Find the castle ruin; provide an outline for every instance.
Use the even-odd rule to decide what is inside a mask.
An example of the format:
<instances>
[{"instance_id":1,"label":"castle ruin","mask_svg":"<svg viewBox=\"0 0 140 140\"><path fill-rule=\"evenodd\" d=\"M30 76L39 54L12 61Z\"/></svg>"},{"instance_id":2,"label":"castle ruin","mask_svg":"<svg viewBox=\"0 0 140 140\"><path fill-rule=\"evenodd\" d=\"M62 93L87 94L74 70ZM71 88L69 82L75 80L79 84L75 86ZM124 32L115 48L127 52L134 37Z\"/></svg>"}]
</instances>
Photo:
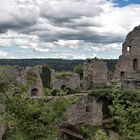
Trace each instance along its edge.
<instances>
[{"instance_id":1,"label":"castle ruin","mask_svg":"<svg viewBox=\"0 0 140 140\"><path fill-rule=\"evenodd\" d=\"M84 64L83 65L83 89L90 89L96 87L96 86L107 85L108 81L107 68L107 64L102 60L100 60L96 58L92 59L89 59L85 60Z\"/></svg>"},{"instance_id":2,"label":"castle ruin","mask_svg":"<svg viewBox=\"0 0 140 140\"><path fill-rule=\"evenodd\" d=\"M117 64L116 63L116 68L114 76L114 78L120 86L122 88L129 88L131 89L136 88L140 88L140 26L136 26L138 27L135 27L133 31L132 31L128 34L124 43L123 42L122 54L119 58L119 60Z\"/></svg>"},{"instance_id":3,"label":"castle ruin","mask_svg":"<svg viewBox=\"0 0 140 140\"><path fill-rule=\"evenodd\" d=\"M68 89L66 88L73 90L80 88L80 78L79 74L70 72L66 72L56 73L54 71L53 76L54 77L50 76L52 77L51 82L52 88L57 89Z\"/></svg>"}]
</instances>

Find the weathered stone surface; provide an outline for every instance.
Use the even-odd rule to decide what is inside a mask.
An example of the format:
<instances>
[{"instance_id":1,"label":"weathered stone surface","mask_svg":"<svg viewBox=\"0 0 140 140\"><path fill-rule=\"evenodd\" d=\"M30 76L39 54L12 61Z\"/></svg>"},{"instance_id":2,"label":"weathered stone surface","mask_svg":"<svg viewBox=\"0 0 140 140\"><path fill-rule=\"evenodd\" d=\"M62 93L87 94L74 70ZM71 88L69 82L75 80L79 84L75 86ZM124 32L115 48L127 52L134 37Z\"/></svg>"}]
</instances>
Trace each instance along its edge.
<instances>
[{"instance_id":1,"label":"weathered stone surface","mask_svg":"<svg viewBox=\"0 0 140 140\"><path fill-rule=\"evenodd\" d=\"M6 130L6 126L1 120L1 113L4 113L5 112L5 108L3 104L2 106L0 103L0 140L2 140L2 136L3 136Z\"/></svg>"},{"instance_id":2,"label":"weathered stone surface","mask_svg":"<svg viewBox=\"0 0 140 140\"><path fill-rule=\"evenodd\" d=\"M30 97L31 95L31 91L35 89L36 89L37 93L36 96L41 96L39 97L43 96L43 86L42 81L40 75L42 68L38 66L34 67L20 68L22 67L10 67L5 66L0 69L1 74L2 73L5 74L8 79L8 81L9 81L16 86L26 85L30 79L31 82L31 80L34 82L30 83L31 85L27 88L29 88L27 92L23 95Z\"/></svg>"},{"instance_id":3,"label":"weathered stone surface","mask_svg":"<svg viewBox=\"0 0 140 140\"><path fill-rule=\"evenodd\" d=\"M109 136L109 140L119 140L119 134L116 132L112 130L108 130Z\"/></svg>"},{"instance_id":4,"label":"weathered stone surface","mask_svg":"<svg viewBox=\"0 0 140 140\"><path fill-rule=\"evenodd\" d=\"M83 89L93 88L93 87L101 85L107 85L108 81L107 68L107 64L102 60L100 60L96 58L94 59L88 59L84 62L83 67Z\"/></svg>"},{"instance_id":5,"label":"weathered stone surface","mask_svg":"<svg viewBox=\"0 0 140 140\"><path fill-rule=\"evenodd\" d=\"M116 65L116 70L114 76L114 77L119 84L122 88L140 88L140 26L136 27L135 27L133 31L132 31L128 34L124 43L123 42L122 54L119 58L119 60L117 64Z\"/></svg>"},{"instance_id":6,"label":"weathered stone surface","mask_svg":"<svg viewBox=\"0 0 140 140\"><path fill-rule=\"evenodd\" d=\"M96 98L91 96L85 95L80 95L78 96L82 99L79 102L73 105L67 109L68 118L67 122L70 124L74 125L79 124L92 125L97 126L101 126L102 124L102 102L97 102Z\"/></svg>"},{"instance_id":7,"label":"weathered stone surface","mask_svg":"<svg viewBox=\"0 0 140 140\"><path fill-rule=\"evenodd\" d=\"M26 79L25 72L24 68L18 67L7 66L3 66L0 68L0 72L4 74L5 74L8 79L8 81L9 81L15 85L18 86L26 83Z\"/></svg>"},{"instance_id":8,"label":"weathered stone surface","mask_svg":"<svg viewBox=\"0 0 140 140\"><path fill-rule=\"evenodd\" d=\"M54 77L53 75L53 78L51 82L52 87L55 89L62 89L63 87L73 89L73 90L77 88L80 88L80 78L79 74L75 73L71 73L71 75L65 76L64 77L62 76L58 77L56 73Z\"/></svg>"},{"instance_id":9,"label":"weathered stone surface","mask_svg":"<svg viewBox=\"0 0 140 140\"><path fill-rule=\"evenodd\" d=\"M27 67L26 70L26 77L27 79L27 74L28 72L35 75L36 76L34 81L32 85L30 86L28 91L27 94L28 96L37 97L42 97L43 95L43 85L40 74L41 74L42 69L40 67L36 66L37 67Z\"/></svg>"}]
</instances>

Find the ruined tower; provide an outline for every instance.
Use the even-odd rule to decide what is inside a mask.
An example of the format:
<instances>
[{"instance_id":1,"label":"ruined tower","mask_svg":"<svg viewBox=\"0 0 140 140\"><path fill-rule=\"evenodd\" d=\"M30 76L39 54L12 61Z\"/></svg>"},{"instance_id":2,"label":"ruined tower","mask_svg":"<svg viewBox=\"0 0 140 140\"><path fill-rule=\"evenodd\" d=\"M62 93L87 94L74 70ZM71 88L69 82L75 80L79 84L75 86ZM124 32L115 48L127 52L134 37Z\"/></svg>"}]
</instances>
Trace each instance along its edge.
<instances>
[{"instance_id":1,"label":"ruined tower","mask_svg":"<svg viewBox=\"0 0 140 140\"><path fill-rule=\"evenodd\" d=\"M124 43L123 42L122 54L119 58L119 60L116 65L116 70L114 76L114 77L122 88L140 88L140 26L136 26L126 37L126 39Z\"/></svg>"},{"instance_id":2,"label":"ruined tower","mask_svg":"<svg viewBox=\"0 0 140 140\"><path fill-rule=\"evenodd\" d=\"M85 60L84 64L83 65L83 89L88 89L93 88L97 86L100 86L107 85L108 81L107 70L107 64L102 60L100 60L96 58L92 59L89 59Z\"/></svg>"}]
</instances>

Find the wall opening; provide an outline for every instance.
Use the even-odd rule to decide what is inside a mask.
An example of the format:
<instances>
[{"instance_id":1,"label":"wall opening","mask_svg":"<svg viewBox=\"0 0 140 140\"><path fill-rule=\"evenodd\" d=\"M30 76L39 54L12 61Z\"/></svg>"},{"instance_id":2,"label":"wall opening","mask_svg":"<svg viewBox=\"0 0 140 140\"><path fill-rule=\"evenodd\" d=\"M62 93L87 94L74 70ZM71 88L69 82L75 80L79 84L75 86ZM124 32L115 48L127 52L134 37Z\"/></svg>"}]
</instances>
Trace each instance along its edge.
<instances>
[{"instance_id":1,"label":"wall opening","mask_svg":"<svg viewBox=\"0 0 140 140\"><path fill-rule=\"evenodd\" d=\"M131 46L127 46L127 51L130 55L131 53Z\"/></svg>"},{"instance_id":2,"label":"wall opening","mask_svg":"<svg viewBox=\"0 0 140 140\"><path fill-rule=\"evenodd\" d=\"M31 91L31 96L34 97L32 96L37 96L38 94L38 89L37 88L33 88Z\"/></svg>"},{"instance_id":3,"label":"wall opening","mask_svg":"<svg viewBox=\"0 0 140 140\"><path fill-rule=\"evenodd\" d=\"M62 85L61 88L61 90L65 90L66 89L66 85Z\"/></svg>"},{"instance_id":4,"label":"wall opening","mask_svg":"<svg viewBox=\"0 0 140 140\"><path fill-rule=\"evenodd\" d=\"M123 71L121 71L120 75L122 81L125 77L125 72Z\"/></svg>"},{"instance_id":5,"label":"wall opening","mask_svg":"<svg viewBox=\"0 0 140 140\"><path fill-rule=\"evenodd\" d=\"M133 69L136 70L137 70L138 65L138 61L139 60L135 59L133 61Z\"/></svg>"},{"instance_id":6,"label":"wall opening","mask_svg":"<svg viewBox=\"0 0 140 140\"><path fill-rule=\"evenodd\" d=\"M136 81L135 83L135 87L138 89L140 89L140 81Z\"/></svg>"},{"instance_id":7,"label":"wall opening","mask_svg":"<svg viewBox=\"0 0 140 140\"><path fill-rule=\"evenodd\" d=\"M90 107L88 106L86 106L86 112L90 112Z\"/></svg>"}]
</instances>

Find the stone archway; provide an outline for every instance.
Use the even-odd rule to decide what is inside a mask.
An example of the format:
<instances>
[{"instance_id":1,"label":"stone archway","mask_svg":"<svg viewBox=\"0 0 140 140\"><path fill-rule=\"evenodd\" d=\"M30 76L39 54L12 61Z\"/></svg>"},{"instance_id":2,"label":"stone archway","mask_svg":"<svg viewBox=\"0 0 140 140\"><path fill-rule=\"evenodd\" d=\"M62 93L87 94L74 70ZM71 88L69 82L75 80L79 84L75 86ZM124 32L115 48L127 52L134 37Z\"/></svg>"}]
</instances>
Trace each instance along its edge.
<instances>
[{"instance_id":1,"label":"stone archway","mask_svg":"<svg viewBox=\"0 0 140 140\"><path fill-rule=\"evenodd\" d=\"M61 90L65 90L66 89L66 85L62 85L61 88Z\"/></svg>"},{"instance_id":2,"label":"stone archway","mask_svg":"<svg viewBox=\"0 0 140 140\"><path fill-rule=\"evenodd\" d=\"M38 96L38 89L37 88L33 88L31 91L31 97Z\"/></svg>"}]
</instances>

